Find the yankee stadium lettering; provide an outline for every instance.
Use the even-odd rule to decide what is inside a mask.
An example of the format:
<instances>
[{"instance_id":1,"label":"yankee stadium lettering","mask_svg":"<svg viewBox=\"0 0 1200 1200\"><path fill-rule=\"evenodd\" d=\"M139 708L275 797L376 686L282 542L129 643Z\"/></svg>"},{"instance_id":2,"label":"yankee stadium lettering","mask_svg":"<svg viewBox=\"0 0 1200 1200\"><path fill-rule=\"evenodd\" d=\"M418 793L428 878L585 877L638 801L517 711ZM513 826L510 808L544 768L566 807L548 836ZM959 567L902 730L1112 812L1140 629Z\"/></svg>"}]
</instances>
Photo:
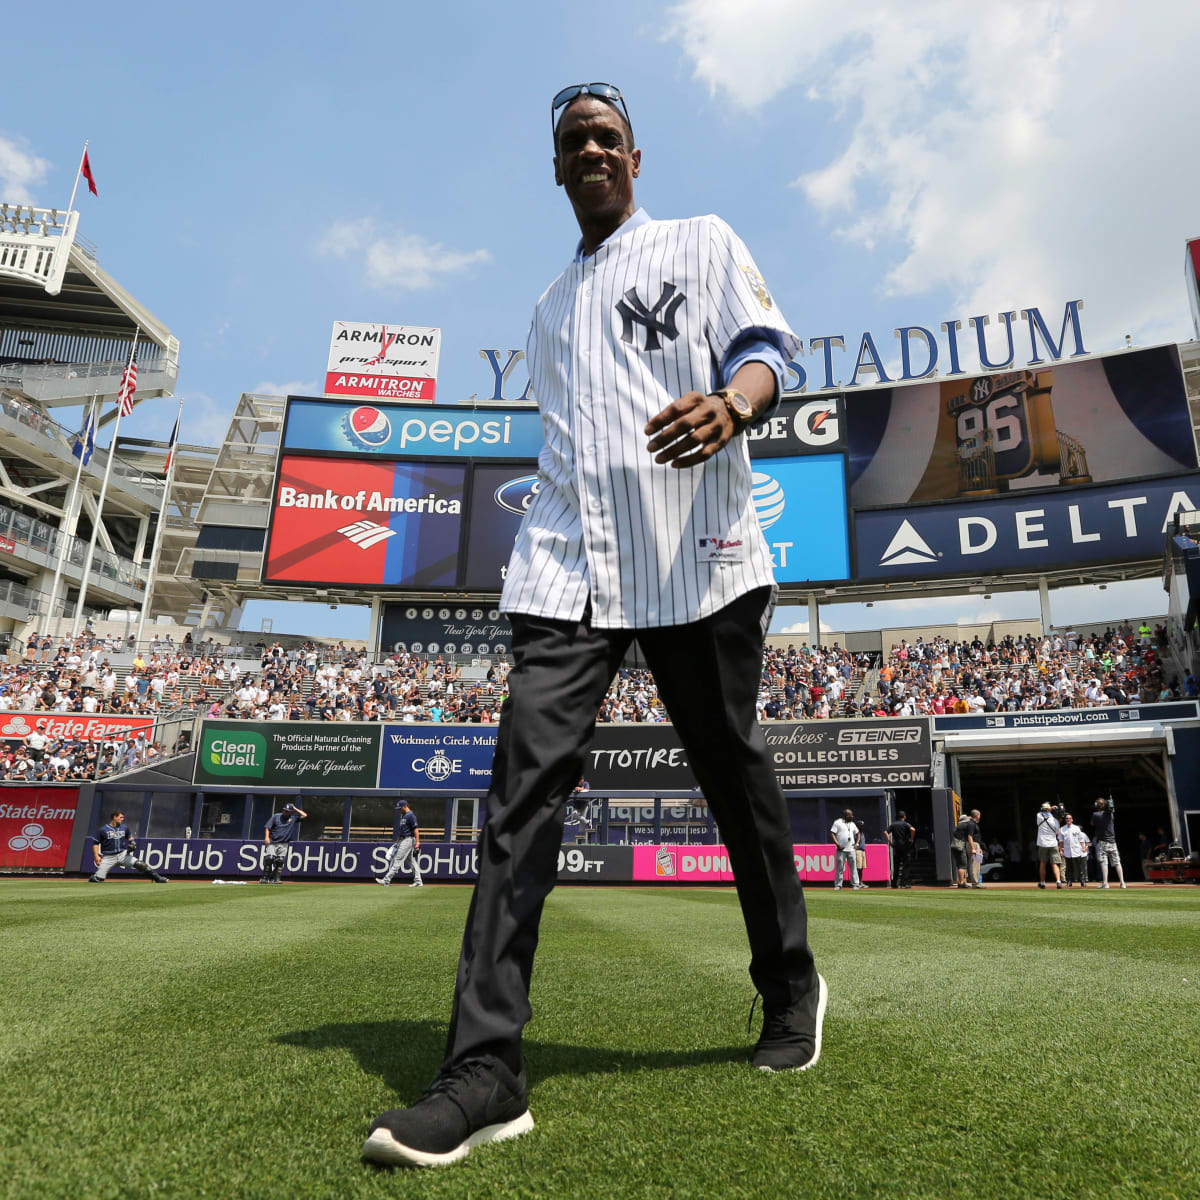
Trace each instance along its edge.
<instances>
[{"instance_id":1,"label":"yankee stadium lettering","mask_svg":"<svg viewBox=\"0 0 1200 1200\"><path fill-rule=\"evenodd\" d=\"M624 293L624 297L615 307L622 320L621 340L629 344L634 344L634 323L641 324L646 329L645 351L661 349L659 334L674 342L679 332L675 322L675 315L686 299L685 293L678 292L674 284L665 281L654 308L647 308L639 297L635 288L630 288ZM657 317L661 310L662 318Z\"/></svg>"}]
</instances>

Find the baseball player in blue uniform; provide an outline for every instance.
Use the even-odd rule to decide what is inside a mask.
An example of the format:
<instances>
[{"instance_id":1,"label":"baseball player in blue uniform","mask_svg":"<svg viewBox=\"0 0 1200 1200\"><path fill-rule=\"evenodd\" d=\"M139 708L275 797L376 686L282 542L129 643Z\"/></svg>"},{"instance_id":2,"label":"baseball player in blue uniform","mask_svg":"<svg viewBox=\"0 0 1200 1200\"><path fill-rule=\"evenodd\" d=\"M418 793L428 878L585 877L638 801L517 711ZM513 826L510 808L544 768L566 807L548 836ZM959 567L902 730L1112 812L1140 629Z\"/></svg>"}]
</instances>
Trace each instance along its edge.
<instances>
[{"instance_id":1,"label":"baseball player in blue uniform","mask_svg":"<svg viewBox=\"0 0 1200 1200\"><path fill-rule=\"evenodd\" d=\"M155 883L167 883L167 877L154 871L143 861L136 858L136 840L131 831L124 824L124 813L117 811L112 813L109 822L100 828L93 844L93 853L96 870L87 880L92 883L104 883L110 870L117 866L133 869L144 875L150 876Z\"/></svg>"},{"instance_id":2,"label":"baseball player in blue uniform","mask_svg":"<svg viewBox=\"0 0 1200 1200\"><path fill-rule=\"evenodd\" d=\"M282 872L287 856L287 844L293 840L298 832L300 819L306 818L308 814L289 802L280 813L273 814L264 829L264 839L267 845L263 863L264 872L260 883L281 883Z\"/></svg>"},{"instance_id":3,"label":"baseball player in blue uniform","mask_svg":"<svg viewBox=\"0 0 1200 1200\"><path fill-rule=\"evenodd\" d=\"M388 886L397 873L403 869L411 855L413 878L412 887L423 887L419 863L420 833L417 819L411 810L407 800L402 799L397 802L396 807L400 814L397 826L397 838L388 851L384 875L375 881L381 885Z\"/></svg>"}]
</instances>

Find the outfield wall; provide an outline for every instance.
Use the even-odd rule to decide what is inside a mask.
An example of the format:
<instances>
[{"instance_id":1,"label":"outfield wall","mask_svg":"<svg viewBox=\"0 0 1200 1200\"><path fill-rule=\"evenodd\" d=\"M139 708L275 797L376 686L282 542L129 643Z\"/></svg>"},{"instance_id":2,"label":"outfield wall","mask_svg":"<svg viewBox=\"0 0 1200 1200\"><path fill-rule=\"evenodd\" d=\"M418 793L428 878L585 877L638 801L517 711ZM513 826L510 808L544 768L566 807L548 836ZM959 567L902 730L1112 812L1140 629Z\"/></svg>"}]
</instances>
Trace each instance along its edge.
<instances>
[{"instance_id":1,"label":"outfield wall","mask_svg":"<svg viewBox=\"0 0 1200 1200\"><path fill-rule=\"evenodd\" d=\"M724 845L635 845L631 846L563 845L558 858L559 883L730 884L734 882ZM138 849L150 867L173 878L254 879L261 877L266 846L262 841L141 838ZM390 842L375 843L322 841L289 844L286 876L310 882L366 881L383 872ZM478 874L478 849L473 843L422 842L420 853L421 874L430 882L471 882ZM798 876L805 883L831 883L834 877L834 856L831 844L798 844L793 847ZM889 859L887 845L868 845L865 878L869 883L888 880ZM89 872L93 869L92 838L86 840L78 869Z\"/></svg>"}]
</instances>

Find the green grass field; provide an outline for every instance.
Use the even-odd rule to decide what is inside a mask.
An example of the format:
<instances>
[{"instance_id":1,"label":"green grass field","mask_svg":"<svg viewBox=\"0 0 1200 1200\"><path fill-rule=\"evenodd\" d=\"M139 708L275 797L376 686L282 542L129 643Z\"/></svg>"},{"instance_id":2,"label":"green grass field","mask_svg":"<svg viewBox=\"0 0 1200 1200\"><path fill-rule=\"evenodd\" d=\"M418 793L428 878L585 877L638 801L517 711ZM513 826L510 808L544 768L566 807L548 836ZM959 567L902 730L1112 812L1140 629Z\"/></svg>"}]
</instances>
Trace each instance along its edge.
<instances>
[{"instance_id":1,"label":"green grass field","mask_svg":"<svg viewBox=\"0 0 1200 1200\"><path fill-rule=\"evenodd\" d=\"M0 1195L7 1197L697 1197L748 1196L1180 1197L1200 1195L1200 892L1188 890L809 893L810 937L831 991L822 1062L808 1074L767 1076L749 1069L746 1019L751 997L739 911L732 891L559 889L547 907L526 1045L536 1131L438 1172L389 1172L361 1164L357 1153L374 1114L417 1097L438 1064L468 889L304 885L269 887L0 880Z\"/></svg>"}]
</instances>

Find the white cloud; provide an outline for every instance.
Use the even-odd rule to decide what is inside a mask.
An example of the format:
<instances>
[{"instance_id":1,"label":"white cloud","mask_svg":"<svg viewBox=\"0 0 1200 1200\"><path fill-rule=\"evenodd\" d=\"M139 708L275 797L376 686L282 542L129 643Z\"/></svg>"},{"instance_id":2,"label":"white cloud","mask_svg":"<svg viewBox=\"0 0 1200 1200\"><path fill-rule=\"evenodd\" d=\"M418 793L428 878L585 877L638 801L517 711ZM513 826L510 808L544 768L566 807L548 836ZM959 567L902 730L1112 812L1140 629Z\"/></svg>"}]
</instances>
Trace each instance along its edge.
<instances>
[{"instance_id":1,"label":"white cloud","mask_svg":"<svg viewBox=\"0 0 1200 1200\"><path fill-rule=\"evenodd\" d=\"M809 631L809 623L806 619L805 621L792 623L772 632L782 634L793 634L807 636ZM833 632L833 627L824 621L819 621L820 632L829 633Z\"/></svg>"},{"instance_id":2,"label":"white cloud","mask_svg":"<svg viewBox=\"0 0 1200 1200\"><path fill-rule=\"evenodd\" d=\"M472 265L491 262L489 250L457 251L402 231L380 232L369 217L335 223L318 247L320 253L345 258L362 255L367 282L373 287L418 290L430 287L444 276L460 272Z\"/></svg>"},{"instance_id":3,"label":"white cloud","mask_svg":"<svg viewBox=\"0 0 1200 1200\"><path fill-rule=\"evenodd\" d=\"M34 154L13 138L0 134L0 201L12 204L33 204L37 201L31 187L44 182L51 163Z\"/></svg>"},{"instance_id":4,"label":"white cloud","mask_svg":"<svg viewBox=\"0 0 1200 1200\"><path fill-rule=\"evenodd\" d=\"M1087 298L1084 327L1089 350L1111 349L1130 331L1141 344L1189 335L1181 276L1183 239L1200 233L1194 198L1200 191L1200 159L1192 151L1200 85L1194 52L1200 38L1200 7L1191 0L1165 0L1133 10L1112 0L969 5L942 0L850 5L822 0L686 0L673 8L668 36L681 43L698 76L726 101L752 111L770 103L795 113L797 124L822 116L814 101L828 105L843 132L836 155L794 181L797 187L845 241L879 254L882 294L907 297L946 288L957 314L991 314L1036 304L1048 315L1067 299Z\"/></svg>"},{"instance_id":5,"label":"white cloud","mask_svg":"<svg viewBox=\"0 0 1200 1200\"><path fill-rule=\"evenodd\" d=\"M276 396L299 395L312 396L321 394L318 381L314 379L306 380L293 380L281 383L268 380L261 381L246 391L268 396Z\"/></svg>"}]
</instances>

